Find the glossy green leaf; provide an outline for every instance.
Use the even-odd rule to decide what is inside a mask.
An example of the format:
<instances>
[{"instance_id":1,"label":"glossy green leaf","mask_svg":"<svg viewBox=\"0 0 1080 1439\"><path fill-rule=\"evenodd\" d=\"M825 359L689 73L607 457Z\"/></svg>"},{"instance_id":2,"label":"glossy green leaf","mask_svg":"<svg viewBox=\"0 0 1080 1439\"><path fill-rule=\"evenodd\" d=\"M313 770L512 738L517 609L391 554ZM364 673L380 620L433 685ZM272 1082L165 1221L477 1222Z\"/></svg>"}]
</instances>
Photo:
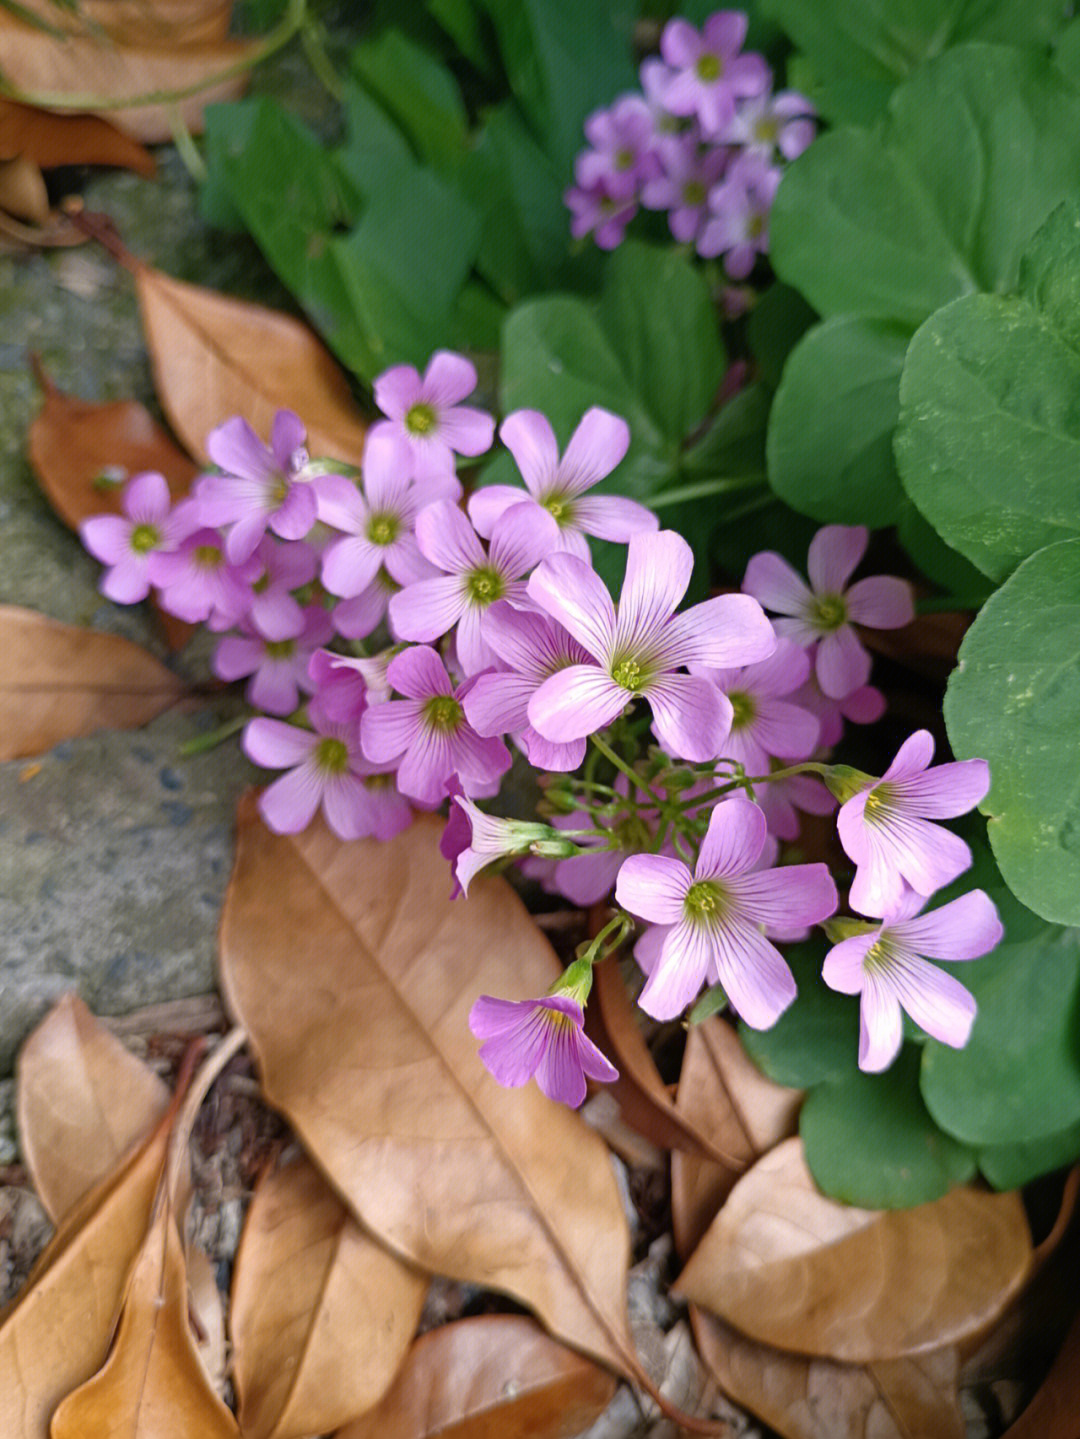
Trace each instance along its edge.
<instances>
[{"instance_id":1,"label":"glossy green leaf","mask_svg":"<svg viewBox=\"0 0 1080 1439\"><path fill-rule=\"evenodd\" d=\"M1080 534L1080 232L1080 206L1072 200L1056 210L1036 234L1021 267L1019 297L967 296L937 312L917 331L909 351L901 385L901 421L896 444L897 459L907 492L943 539L996 581L1005 578L1020 560L1047 544Z\"/></svg>"},{"instance_id":2,"label":"glossy green leaf","mask_svg":"<svg viewBox=\"0 0 1080 1439\"><path fill-rule=\"evenodd\" d=\"M985 605L964 639L946 696L945 716L951 743L958 757L982 756L989 761L993 785L981 808L991 817L988 834L1004 880L1023 903L1050 922L1080 925L1080 540L1066 540L1043 549L1027 559Z\"/></svg>"},{"instance_id":3,"label":"glossy green leaf","mask_svg":"<svg viewBox=\"0 0 1080 1439\"><path fill-rule=\"evenodd\" d=\"M1068 7L1064 0L813 0L765 0L764 8L781 26L808 59L815 81L811 92L822 113L834 121L870 122L882 112L895 86L923 61L967 40L988 40L1035 45L1046 44L1062 23Z\"/></svg>"},{"instance_id":4,"label":"glossy green leaf","mask_svg":"<svg viewBox=\"0 0 1080 1439\"><path fill-rule=\"evenodd\" d=\"M824 523L864 524L877 528L894 523L906 505L893 457L892 441L899 410L898 388L909 333L898 325L840 314L813 327L795 347L788 360L773 404L768 431L769 480L776 493L795 509Z\"/></svg>"},{"instance_id":5,"label":"glossy green leaf","mask_svg":"<svg viewBox=\"0 0 1080 1439\"><path fill-rule=\"evenodd\" d=\"M817 318L813 309L793 287L775 282L766 289L751 312L747 321L747 340L762 380L774 389L778 386L787 357Z\"/></svg>"},{"instance_id":6,"label":"glossy green leaf","mask_svg":"<svg viewBox=\"0 0 1080 1439\"><path fill-rule=\"evenodd\" d=\"M817 1086L806 1099L800 1117L800 1130L810 1171L825 1194L867 1208L902 1208L930 1202L975 1175L976 1159L973 1151L937 1127L920 1097L918 1086L919 1052L907 1045L893 1065L881 1074L856 1073L841 1081L827 1081Z\"/></svg>"},{"instance_id":7,"label":"glossy green leaf","mask_svg":"<svg viewBox=\"0 0 1080 1439\"><path fill-rule=\"evenodd\" d=\"M979 1168L989 1183L999 1191L1018 1188L1045 1174L1080 1160L1080 1122L1068 1128L1042 1138L1009 1144L986 1146L978 1151Z\"/></svg>"},{"instance_id":8,"label":"glossy green leaf","mask_svg":"<svg viewBox=\"0 0 1080 1439\"><path fill-rule=\"evenodd\" d=\"M740 1022L739 1032L745 1048L766 1075L776 1083L797 1088L808 1088L827 1080L845 1081L857 1073L859 1001L829 989L820 976L825 952L823 942L816 940L785 949L785 956L798 984L798 999L769 1030L755 1030Z\"/></svg>"}]
</instances>

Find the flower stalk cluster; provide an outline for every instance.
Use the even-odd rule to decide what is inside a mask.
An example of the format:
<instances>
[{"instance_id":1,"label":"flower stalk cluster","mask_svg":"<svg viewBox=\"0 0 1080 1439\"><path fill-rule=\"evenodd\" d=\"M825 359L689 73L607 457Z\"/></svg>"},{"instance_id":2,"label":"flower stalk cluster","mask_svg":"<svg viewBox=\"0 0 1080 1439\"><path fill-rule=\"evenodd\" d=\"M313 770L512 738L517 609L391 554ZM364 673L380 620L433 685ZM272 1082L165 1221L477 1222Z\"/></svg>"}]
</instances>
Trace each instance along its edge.
<instances>
[{"instance_id":1,"label":"flower stalk cluster","mask_svg":"<svg viewBox=\"0 0 1080 1439\"><path fill-rule=\"evenodd\" d=\"M625 420L598 408L586 412L561 453L549 421L537 411L515 411L498 427L523 483L475 489L466 504L456 466L484 454L495 440L495 417L466 404L477 376L466 358L440 351L422 374L401 365L374 386L384 418L371 428L360 471L308 455L303 419L285 410L276 415L268 445L238 416L215 428L206 447L216 466L175 506L160 475L136 475L123 490L122 513L85 522L83 542L107 567L101 589L123 603L154 593L162 607L219 635L212 666L222 679L245 679L254 714L244 726L243 749L257 765L282 772L261 793L261 817L277 833L302 831L319 813L341 839L389 839L411 823L415 811L449 806L442 848L463 897L488 866L514 863L577 906L615 902L611 917L546 996L477 998L471 1022L484 1063L503 1085L535 1078L545 1093L572 1105L615 1072L582 1030L594 964L635 933L634 953L646 977L639 1005L659 1021L728 1004L752 1027L770 1027L797 997L783 946L824 923L836 938L823 970L826 984L861 997L863 1068L884 1068L901 1045L900 1009L947 1045L965 1043L975 1014L970 994L928 960L969 960L993 947L1002 931L990 899L976 890L936 909L926 903L971 864L968 846L938 822L970 810L986 793L990 775L981 759L930 767L934 742L924 730L912 735L880 778L832 761L846 724L875 719L884 705L856 628L903 626L914 615L910 587L891 576L851 579L869 544L866 529L829 525L811 543L808 582L777 554L755 555L741 590L682 608L694 565L690 545L640 504L593 490L619 465L630 439ZM834 877L824 863L791 862L801 811L829 812L840 802L837 831L853 872ZM476 803L497 795L516 748L542 777L537 819L504 820ZM591 563L590 536L626 545L625 581L615 598ZM839 877L860 920L837 921Z\"/></svg>"}]
</instances>

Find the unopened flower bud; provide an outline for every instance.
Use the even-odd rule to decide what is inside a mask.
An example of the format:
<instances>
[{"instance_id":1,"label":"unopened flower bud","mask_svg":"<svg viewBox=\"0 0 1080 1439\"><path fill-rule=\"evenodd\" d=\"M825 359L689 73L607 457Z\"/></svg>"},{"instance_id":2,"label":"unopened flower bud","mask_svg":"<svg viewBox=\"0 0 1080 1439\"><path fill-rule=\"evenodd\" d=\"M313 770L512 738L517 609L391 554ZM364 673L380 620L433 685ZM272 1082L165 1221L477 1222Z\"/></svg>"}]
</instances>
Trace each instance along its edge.
<instances>
[{"instance_id":1,"label":"unopened flower bud","mask_svg":"<svg viewBox=\"0 0 1080 1439\"><path fill-rule=\"evenodd\" d=\"M828 789L842 804L878 782L877 778L862 771L846 765L832 765L827 767L822 777Z\"/></svg>"}]
</instances>

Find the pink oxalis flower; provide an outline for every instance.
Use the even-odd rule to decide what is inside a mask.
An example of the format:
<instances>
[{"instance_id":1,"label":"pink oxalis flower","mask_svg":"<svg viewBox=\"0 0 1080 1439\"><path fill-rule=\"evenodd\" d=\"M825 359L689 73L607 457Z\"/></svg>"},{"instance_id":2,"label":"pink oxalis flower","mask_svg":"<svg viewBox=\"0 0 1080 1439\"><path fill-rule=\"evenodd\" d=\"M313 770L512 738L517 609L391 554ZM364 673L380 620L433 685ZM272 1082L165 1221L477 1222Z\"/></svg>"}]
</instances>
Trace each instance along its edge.
<instances>
[{"instance_id":1,"label":"pink oxalis flower","mask_svg":"<svg viewBox=\"0 0 1080 1439\"><path fill-rule=\"evenodd\" d=\"M665 24L660 43L661 56L671 71L662 92L663 105L672 114L685 117L696 116L706 137L716 137L734 119L737 100L767 92L771 82L771 71L759 54L740 54L747 32L747 15L738 11L720 11L709 17L700 32L686 19L676 18Z\"/></svg>"},{"instance_id":2,"label":"pink oxalis flower","mask_svg":"<svg viewBox=\"0 0 1080 1439\"><path fill-rule=\"evenodd\" d=\"M775 621L776 632L806 647L816 643L815 672L824 695L840 699L867 684L872 660L852 627L852 622L874 628L900 628L915 617L911 589L907 582L890 576L874 576L844 587L866 551L869 536L866 528L834 525L821 528L811 542L808 558L809 586L786 560L776 552L763 552L750 559L742 589L757 598L765 609L783 617Z\"/></svg>"},{"instance_id":3,"label":"pink oxalis flower","mask_svg":"<svg viewBox=\"0 0 1080 1439\"><path fill-rule=\"evenodd\" d=\"M814 715L784 698L803 684L809 672L810 661L803 651L791 641L781 639L772 657L755 664L732 670L699 669L727 698L732 707L733 715L730 732L724 746L724 757L743 765L746 773L752 776L767 773L771 757L794 760L807 758L818 744L821 724Z\"/></svg>"},{"instance_id":4,"label":"pink oxalis flower","mask_svg":"<svg viewBox=\"0 0 1080 1439\"><path fill-rule=\"evenodd\" d=\"M602 1082L613 1082L619 1073L584 1034L582 1004L567 994L554 994L542 998L514 1001L483 996L473 1005L469 1021L472 1034L483 1042L478 1055L500 1085L518 1088L534 1077L540 1089L547 1097L577 1108L586 1096L586 1076Z\"/></svg>"},{"instance_id":5,"label":"pink oxalis flower","mask_svg":"<svg viewBox=\"0 0 1080 1439\"><path fill-rule=\"evenodd\" d=\"M924 898L952 882L973 863L970 848L960 837L929 821L960 816L983 800L990 786L989 765L982 759L950 762L929 770L935 743L929 731L921 730L909 736L880 780L873 781L842 804L837 819L842 846L857 867L850 893L850 906L861 913L879 917L894 912L909 887Z\"/></svg>"},{"instance_id":6,"label":"pink oxalis flower","mask_svg":"<svg viewBox=\"0 0 1080 1439\"><path fill-rule=\"evenodd\" d=\"M579 641L592 662L569 665L546 679L529 701L528 720L541 736L561 744L585 737L609 724L633 699L645 698L651 707L655 729L671 755L705 763L719 755L731 723L731 705L718 689L699 676L678 673L682 666L696 664L722 669L766 658L775 647L775 634L757 603L742 595L726 595L707 600L676 616L675 611L689 584L694 556L689 544L673 531L634 534L629 543L626 574L617 611L600 577L578 557L560 552L543 560L529 580L528 595Z\"/></svg>"},{"instance_id":7,"label":"pink oxalis flower","mask_svg":"<svg viewBox=\"0 0 1080 1439\"><path fill-rule=\"evenodd\" d=\"M278 410L272 423L271 445L267 448L244 418L235 415L211 432L206 441L208 454L224 473L203 477L195 491L201 521L207 527L231 526L224 545L229 560L236 565L251 557L268 528L284 540L304 539L316 521L316 500L310 482L300 476L308 462L305 427L299 417L289 410Z\"/></svg>"},{"instance_id":8,"label":"pink oxalis flower","mask_svg":"<svg viewBox=\"0 0 1080 1439\"><path fill-rule=\"evenodd\" d=\"M679 859L653 854L633 855L622 864L616 885L616 899L624 908L664 930L655 937L660 949L638 1004L658 1020L676 1017L695 997L704 983L720 983L738 1013L752 1028L770 1028L796 996L796 986L788 965L763 932L768 929L785 933L819 922L835 912L837 891L826 864L793 865L763 871L755 869L767 840L766 821L758 806L738 795L714 806L694 872Z\"/></svg>"},{"instance_id":9,"label":"pink oxalis flower","mask_svg":"<svg viewBox=\"0 0 1080 1439\"><path fill-rule=\"evenodd\" d=\"M449 351L437 351L430 360L422 377L412 365L398 365L386 371L374 381L374 401L388 419L373 425L368 438L393 434L406 440L412 457L414 478L421 482L443 482L439 497L455 499L462 493L455 472L455 454L473 458L489 449L494 437L494 419L484 411L458 403L474 391L478 380L474 365L464 357Z\"/></svg>"},{"instance_id":10,"label":"pink oxalis flower","mask_svg":"<svg viewBox=\"0 0 1080 1439\"><path fill-rule=\"evenodd\" d=\"M899 1053L903 1037L901 1009L934 1038L957 1049L967 1042L976 1013L976 1002L967 989L951 976L929 963L924 956L952 962L979 958L997 946L1004 932L994 904L982 890L974 890L928 913L920 914L925 899L909 891L886 915L879 926L840 941L828 953L822 974L828 986L845 994L861 994L859 1066L873 1073L887 1068Z\"/></svg>"},{"instance_id":11,"label":"pink oxalis flower","mask_svg":"<svg viewBox=\"0 0 1080 1439\"><path fill-rule=\"evenodd\" d=\"M79 527L80 537L88 552L108 567L99 584L100 592L116 603L131 604L146 598L152 584L157 584L161 567L157 562L159 554L174 548L192 528L193 519L185 524L185 510L173 511L167 481L157 471L135 475L125 486L121 500L122 515L103 514L86 519Z\"/></svg>"}]
</instances>

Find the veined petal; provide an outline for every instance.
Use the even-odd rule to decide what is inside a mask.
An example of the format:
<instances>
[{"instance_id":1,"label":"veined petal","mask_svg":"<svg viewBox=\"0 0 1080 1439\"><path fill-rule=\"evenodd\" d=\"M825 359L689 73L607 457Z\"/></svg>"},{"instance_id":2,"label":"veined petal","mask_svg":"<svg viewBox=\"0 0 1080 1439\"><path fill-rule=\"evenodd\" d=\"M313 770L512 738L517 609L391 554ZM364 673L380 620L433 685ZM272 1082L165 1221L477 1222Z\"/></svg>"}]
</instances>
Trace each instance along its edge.
<instances>
[{"instance_id":1,"label":"veined petal","mask_svg":"<svg viewBox=\"0 0 1080 1439\"><path fill-rule=\"evenodd\" d=\"M622 496L598 495L587 495L573 502L573 521L584 533L613 542L626 544L636 532L659 530L659 520L653 511L638 502Z\"/></svg>"},{"instance_id":2,"label":"veined petal","mask_svg":"<svg viewBox=\"0 0 1080 1439\"><path fill-rule=\"evenodd\" d=\"M867 975L862 994L860 1013L859 1067L868 1072L880 1072L889 1067L900 1051L903 1035L900 1004L888 983L876 975Z\"/></svg>"},{"instance_id":3,"label":"veined petal","mask_svg":"<svg viewBox=\"0 0 1080 1439\"><path fill-rule=\"evenodd\" d=\"M958 1048L966 1045L977 1011L976 1000L958 980L917 956L897 956L891 958L887 969L882 976L882 983L891 987L901 1005L918 1025L934 1038L945 1044Z\"/></svg>"},{"instance_id":4,"label":"veined petal","mask_svg":"<svg viewBox=\"0 0 1080 1439\"><path fill-rule=\"evenodd\" d=\"M319 806L323 792L324 776L313 763L305 763L279 777L259 797L258 808L263 820L274 833L283 834L299 833L311 822Z\"/></svg>"},{"instance_id":5,"label":"veined petal","mask_svg":"<svg viewBox=\"0 0 1080 1439\"><path fill-rule=\"evenodd\" d=\"M341 839L349 840L371 835L373 822L372 808L369 795L360 777L353 772L327 776L323 797L323 808L329 828Z\"/></svg>"},{"instance_id":6,"label":"veined petal","mask_svg":"<svg viewBox=\"0 0 1080 1439\"><path fill-rule=\"evenodd\" d=\"M911 586L907 581L892 576L874 576L859 581L848 590L845 597L849 616L853 622L873 628L900 628L913 620L915 611Z\"/></svg>"},{"instance_id":7,"label":"veined petal","mask_svg":"<svg viewBox=\"0 0 1080 1439\"><path fill-rule=\"evenodd\" d=\"M822 974L825 983L832 989L845 994L861 993L865 983L864 963L869 950L877 942L880 932L876 930L861 934L857 934L839 942L832 947L825 959Z\"/></svg>"},{"instance_id":8,"label":"veined petal","mask_svg":"<svg viewBox=\"0 0 1080 1439\"><path fill-rule=\"evenodd\" d=\"M425 700L436 695L453 695L454 689L443 663L436 651L430 647L417 645L404 650L389 663L386 676L388 685L399 693L410 699Z\"/></svg>"},{"instance_id":9,"label":"veined petal","mask_svg":"<svg viewBox=\"0 0 1080 1439\"><path fill-rule=\"evenodd\" d=\"M507 579L517 579L529 571L556 548L559 536L558 526L551 514L530 500L507 508L493 527L489 550L491 566Z\"/></svg>"},{"instance_id":10,"label":"veined petal","mask_svg":"<svg viewBox=\"0 0 1080 1439\"><path fill-rule=\"evenodd\" d=\"M452 450L462 455L472 457L486 452L492 446L495 430L494 417L479 409L460 405L444 412L440 417L438 435Z\"/></svg>"},{"instance_id":11,"label":"veined petal","mask_svg":"<svg viewBox=\"0 0 1080 1439\"><path fill-rule=\"evenodd\" d=\"M559 462L558 446L554 432L546 416L537 410L523 409L508 414L499 429L500 438L510 451L527 488L534 498L538 498L553 485Z\"/></svg>"},{"instance_id":12,"label":"veined petal","mask_svg":"<svg viewBox=\"0 0 1080 1439\"><path fill-rule=\"evenodd\" d=\"M227 474L242 478L262 481L273 475L277 468L274 458L245 419L235 415L210 432L206 442L206 448L212 461Z\"/></svg>"},{"instance_id":13,"label":"veined petal","mask_svg":"<svg viewBox=\"0 0 1080 1439\"><path fill-rule=\"evenodd\" d=\"M591 407L582 418L570 439L558 469L558 487L572 495L580 495L611 473L625 456L630 440L630 430L624 419L599 407Z\"/></svg>"},{"instance_id":14,"label":"veined petal","mask_svg":"<svg viewBox=\"0 0 1080 1439\"><path fill-rule=\"evenodd\" d=\"M732 710L730 702L717 688L700 677L680 674L665 674L650 682L641 692L651 706L656 732L671 755L704 764L720 755L730 729ZM627 692L623 692L627 699L633 697Z\"/></svg>"},{"instance_id":15,"label":"veined petal","mask_svg":"<svg viewBox=\"0 0 1080 1439\"><path fill-rule=\"evenodd\" d=\"M512 757L508 749L498 736L481 737L467 724L460 727L450 740L450 751L453 771L459 774L466 795L488 795L497 792L499 779L511 767Z\"/></svg>"},{"instance_id":16,"label":"veined petal","mask_svg":"<svg viewBox=\"0 0 1080 1439\"><path fill-rule=\"evenodd\" d=\"M332 621L336 632L346 638L358 639L365 638L371 634L386 614L388 596L381 584L376 583L360 594L336 605L332 612Z\"/></svg>"},{"instance_id":17,"label":"veined petal","mask_svg":"<svg viewBox=\"0 0 1080 1439\"><path fill-rule=\"evenodd\" d=\"M597 666L580 664L569 666L555 673L542 683L529 702L528 713L529 723L545 738L562 743L584 738L601 729L613 719L634 696L615 683L607 672Z\"/></svg>"},{"instance_id":18,"label":"veined petal","mask_svg":"<svg viewBox=\"0 0 1080 1439\"><path fill-rule=\"evenodd\" d=\"M399 765L396 780L399 791L422 805L434 806L444 798L448 781L456 771L451 750L449 737L446 731L422 724L413 742ZM364 719L387 709L389 705L379 705L365 714Z\"/></svg>"},{"instance_id":19,"label":"veined petal","mask_svg":"<svg viewBox=\"0 0 1080 1439\"><path fill-rule=\"evenodd\" d=\"M984 955L996 947L1003 937L1004 931L996 907L984 890L974 890L927 913L889 925L889 933L898 943L916 954L949 961L970 960Z\"/></svg>"},{"instance_id":20,"label":"veined petal","mask_svg":"<svg viewBox=\"0 0 1080 1439\"><path fill-rule=\"evenodd\" d=\"M388 611L395 634L404 639L426 642L437 639L448 631L460 618L466 607L466 598L461 577L456 573L414 582L390 597Z\"/></svg>"},{"instance_id":21,"label":"veined petal","mask_svg":"<svg viewBox=\"0 0 1080 1439\"><path fill-rule=\"evenodd\" d=\"M362 476L365 495L373 511L398 510L409 486L412 468L410 445L403 435L392 430L368 435L362 461Z\"/></svg>"},{"instance_id":22,"label":"veined petal","mask_svg":"<svg viewBox=\"0 0 1080 1439\"><path fill-rule=\"evenodd\" d=\"M781 615L800 617L814 604L814 596L804 580L782 556L768 550L753 556L748 564L742 587L744 593L751 595L766 609Z\"/></svg>"},{"instance_id":23,"label":"veined petal","mask_svg":"<svg viewBox=\"0 0 1080 1439\"><path fill-rule=\"evenodd\" d=\"M423 556L445 572L456 573L482 567L488 562L482 544L465 515L457 506L449 501L437 501L420 510L416 522L416 538Z\"/></svg>"},{"instance_id":24,"label":"veined petal","mask_svg":"<svg viewBox=\"0 0 1080 1439\"><path fill-rule=\"evenodd\" d=\"M481 622L483 611L474 605L466 605L460 616L455 636L456 651L459 667L466 676L473 676L497 664L497 656L484 639Z\"/></svg>"},{"instance_id":25,"label":"veined petal","mask_svg":"<svg viewBox=\"0 0 1080 1439\"><path fill-rule=\"evenodd\" d=\"M707 832L702 844L695 870L695 880L728 878L742 874L757 862L765 842L767 829L765 819L759 807L743 796L735 795L717 803L711 813Z\"/></svg>"},{"instance_id":26,"label":"veined petal","mask_svg":"<svg viewBox=\"0 0 1080 1439\"><path fill-rule=\"evenodd\" d=\"M376 378L373 387L375 403L381 411L392 419L401 419L411 405L421 398L421 378L417 370L409 365L402 364L390 368Z\"/></svg>"},{"instance_id":27,"label":"veined petal","mask_svg":"<svg viewBox=\"0 0 1080 1439\"><path fill-rule=\"evenodd\" d=\"M791 760L803 759L812 754L819 741L821 729L820 721L808 711L781 700L766 698L757 701L757 710L751 731L754 738L770 756Z\"/></svg>"},{"instance_id":28,"label":"veined petal","mask_svg":"<svg viewBox=\"0 0 1080 1439\"><path fill-rule=\"evenodd\" d=\"M502 600L490 606L483 616L485 638L501 659L515 671L539 680L563 665L567 657L586 663L588 655L564 634L547 615L531 610L521 610Z\"/></svg>"},{"instance_id":29,"label":"veined petal","mask_svg":"<svg viewBox=\"0 0 1080 1439\"><path fill-rule=\"evenodd\" d=\"M422 384L422 398L435 407L440 408L455 405L475 389L477 382L477 372L472 363L465 357L452 351L440 350L433 354L424 373Z\"/></svg>"},{"instance_id":30,"label":"veined petal","mask_svg":"<svg viewBox=\"0 0 1080 1439\"><path fill-rule=\"evenodd\" d=\"M665 628L659 648L664 663L671 666L696 664L718 669L740 668L767 659L777 647L777 634L757 601L750 596L733 594L713 597L674 617Z\"/></svg>"},{"instance_id":31,"label":"veined petal","mask_svg":"<svg viewBox=\"0 0 1080 1439\"><path fill-rule=\"evenodd\" d=\"M257 717L248 722L243 732L242 747L245 753L255 764L269 768L289 768L304 763L318 742L318 737L310 731L275 719Z\"/></svg>"},{"instance_id":32,"label":"veined petal","mask_svg":"<svg viewBox=\"0 0 1080 1439\"><path fill-rule=\"evenodd\" d=\"M160 523L168 514L171 507L171 498L167 483L159 472L147 471L135 475L125 488L123 498L124 512L136 523Z\"/></svg>"},{"instance_id":33,"label":"veined petal","mask_svg":"<svg viewBox=\"0 0 1080 1439\"><path fill-rule=\"evenodd\" d=\"M622 862L616 881L616 898L619 904L634 914L653 923L672 926L684 919L684 902L693 880L690 870L682 861L662 855L638 854L629 857Z\"/></svg>"},{"instance_id":34,"label":"veined petal","mask_svg":"<svg viewBox=\"0 0 1080 1439\"><path fill-rule=\"evenodd\" d=\"M653 646L670 620L688 588L693 567L693 550L675 530L640 532L631 537L628 547L626 573L619 601L614 649L635 651Z\"/></svg>"},{"instance_id":35,"label":"veined petal","mask_svg":"<svg viewBox=\"0 0 1080 1439\"><path fill-rule=\"evenodd\" d=\"M528 704L537 686L536 681L520 674L505 672L480 674L462 702L470 725L482 736L500 735L522 731L528 724Z\"/></svg>"},{"instance_id":36,"label":"veined petal","mask_svg":"<svg viewBox=\"0 0 1080 1439\"><path fill-rule=\"evenodd\" d=\"M306 537L316 522L317 504L315 493L309 483L298 481L291 484L283 502L269 518L269 528L285 541L299 541Z\"/></svg>"},{"instance_id":37,"label":"veined petal","mask_svg":"<svg viewBox=\"0 0 1080 1439\"><path fill-rule=\"evenodd\" d=\"M598 662L605 663L611 658L616 626L615 609L610 595L602 580L590 566L579 558L563 553L555 553L541 562L528 581L528 594L533 601L560 623Z\"/></svg>"},{"instance_id":38,"label":"veined petal","mask_svg":"<svg viewBox=\"0 0 1080 1439\"><path fill-rule=\"evenodd\" d=\"M841 699L866 684L870 675L872 660L851 626L845 623L837 630L822 637L815 656L816 677L823 693L831 698Z\"/></svg>"},{"instance_id":39,"label":"veined petal","mask_svg":"<svg viewBox=\"0 0 1080 1439\"><path fill-rule=\"evenodd\" d=\"M322 555L322 582L329 593L345 598L351 598L359 594L372 583L381 566L382 552L363 535L349 534L329 545Z\"/></svg>"},{"instance_id":40,"label":"veined petal","mask_svg":"<svg viewBox=\"0 0 1080 1439\"><path fill-rule=\"evenodd\" d=\"M973 863L970 847L960 837L938 825L919 819L892 813L879 825L870 826L872 833L903 878L919 893L929 896L953 881Z\"/></svg>"},{"instance_id":41,"label":"veined petal","mask_svg":"<svg viewBox=\"0 0 1080 1439\"><path fill-rule=\"evenodd\" d=\"M660 1021L678 1016L697 995L703 985L713 957L713 936L704 925L680 919L667 933L660 955L638 1000L639 1005L646 1013Z\"/></svg>"},{"instance_id":42,"label":"veined petal","mask_svg":"<svg viewBox=\"0 0 1080 1439\"><path fill-rule=\"evenodd\" d=\"M509 485L489 485L477 489L470 497L467 504L468 517L478 534L488 539L496 522L503 513L513 506L525 503L529 498L528 492Z\"/></svg>"},{"instance_id":43,"label":"veined petal","mask_svg":"<svg viewBox=\"0 0 1080 1439\"><path fill-rule=\"evenodd\" d=\"M368 708L361 718L360 737L363 753L370 762L377 764L392 763L405 753L417 738L422 727L421 706L417 700L386 701Z\"/></svg>"},{"instance_id":44,"label":"veined petal","mask_svg":"<svg viewBox=\"0 0 1080 1439\"><path fill-rule=\"evenodd\" d=\"M946 763L893 784L895 803L927 819L951 818L965 813L976 806L986 795L990 786L989 766L985 760L974 759Z\"/></svg>"},{"instance_id":45,"label":"veined petal","mask_svg":"<svg viewBox=\"0 0 1080 1439\"><path fill-rule=\"evenodd\" d=\"M275 413L271 427L271 448L278 463L283 470L287 469L295 452L305 446L307 437L304 423L295 412L287 409L280 409Z\"/></svg>"},{"instance_id":46,"label":"veined petal","mask_svg":"<svg viewBox=\"0 0 1080 1439\"><path fill-rule=\"evenodd\" d=\"M538 1087L550 1099L576 1109L583 1101L586 1094L586 1082L578 1057L576 1041L578 1030L552 1026L549 1042L540 1055L535 1074Z\"/></svg>"},{"instance_id":47,"label":"veined petal","mask_svg":"<svg viewBox=\"0 0 1080 1439\"><path fill-rule=\"evenodd\" d=\"M584 760L587 746L585 738L563 743L549 741L531 726L526 726L515 738L531 764L536 770L562 773L576 770Z\"/></svg>"},{"instance_id":48,"label":"veined petal","mask_svg":"<svg viewBox=\"0 0 1080 1439\"><path fill-rule=\"evenodd\" d=\"M812 863L765 870L741 875L730 881L731 892L741 915L745 915L751 922L784 932L819 923L834 913L839 903L836 886L826 864Z\"/></svg>"},{"instance_id":49,"label":"veined petal","mask_svg":"<svg viewBox=\"0 0 1080 1439\"><path fill-rule=\"evenodd\" d=\"M803 648L791 640L779 638L776 647L770 656L747 667L733 682L737 687L746 689L757 696L775 698L791 694L808 679L810 671L810 659ZM733 685L723 685L727 689Z\"/></svg>"},{"instance_id":50,"label":"veined petal","mask_svg":"<svg viewBox=\"0 0 1080 1439\"><path fill-rule=\"evenodd\" d=\"M906 890L905 881L891 854L886 851L875 836L869 836L862 856L857 862L857 868L849 892L849 906L858 913L879 918L890 911L903 900Z\"/></svg>"},{"instance_id":51,"label":"veined petal","mask_svg":"<svg viewBox=\"0 0 1080 1439\"><path fill-rule=\"evenodd\" d=\"M905 740L893 761L882 777L883 781L897 781L908 780L922 773L930 764L933 758L935 746L932 734L926 730L917 730Z\"/></svg>"},{"instance_id":52,"label":"veined petal","mask_svg":"<svg viewBox=\"0 0 1080 1439\"><path fill-rule=\"evenodd\" d=\"M352 480L340 475L323 475L312 481L310 487L315 496L318 520L332 528L350 534L362 534L365 530L369 514L368 504Z\"/></svg>"},{"instance_id":53,"label":"veined petal","mask_svg":"<svg viewBox=\"0 0 1080 1439\"><path fill-rule=\"evenodd\" d=\"M818 594L838 594L843 591L848 580L865 553L869 537L868 530L862 526L829 525L819 530L811 542L808 554L808 573L813 590Z\"/></svg>"},{"instance_id":54,"label":"veined petal","mask_svg":"<svg viewBox=\"0 0 1080 1439\"><path fill-rule=\"evenodd\" d=\"M796 997L797 989L791 970L778 951L758 929L734 917L719 922L714 931L714 960L716 977L739 1015L749 1026L758 1029L769 1029Z\"/></svg>"}]
</instances>

